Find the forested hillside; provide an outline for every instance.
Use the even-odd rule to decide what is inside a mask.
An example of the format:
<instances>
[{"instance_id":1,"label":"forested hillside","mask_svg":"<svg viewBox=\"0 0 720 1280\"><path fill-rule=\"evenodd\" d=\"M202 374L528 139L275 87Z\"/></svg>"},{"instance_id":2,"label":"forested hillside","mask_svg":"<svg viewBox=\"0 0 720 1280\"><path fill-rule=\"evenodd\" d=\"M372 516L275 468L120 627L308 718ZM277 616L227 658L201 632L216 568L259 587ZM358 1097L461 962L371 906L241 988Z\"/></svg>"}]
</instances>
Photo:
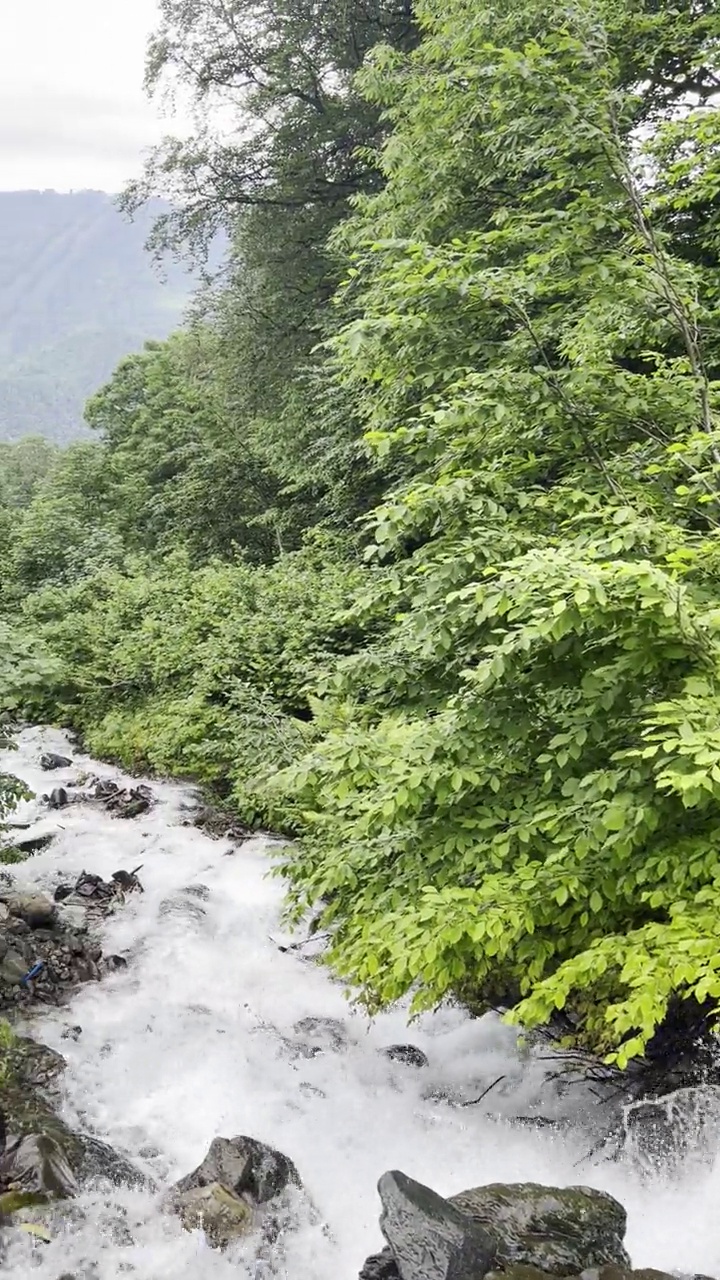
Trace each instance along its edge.
<instances>
[{"instance_id":1,"label":"forested hillside","mask_svg":"<svg viewBox=\"0 0 720 1280\"><path fill-rule=\"evenodd\" d=\"M30 191L0 193L0 439L9 440L36 433L56 441L67 441L83 434L83 401L108 377L121 357L140 348L147 339L166 337L179 323L191 292L187 271L170 263L164 284L144 250L144 243L162 206L144 209L133 224L119 213L110 195L91 191L68 193Z\"/></svg>"},{"instance_id":2,"label":"forested hillside","mask_svg":"<svg viewBox=\"0 0 720 1280\"><path fill-rule=\"evenodd\" d=\"M708 0L584 0L564 10L543 0L347 0L187 3L161 0L162 24L149 49L149 88L180 75L196 98L200 132L191 142L164 143L124 202L135 209L150 195L170 200L173 212L156 224L155 243L183 247L193 263L220 227L232 237L229 270L205 301L204 318L123 361L86 408L96 438L54 453L35 441L5 449L1 461L2 601L14 671L2 677L17 706L80 728L92 750L134 767L199 778L245 818L295 835L286 863L293 911L330 935L329 962L371 1009L410 993L417 1009L457 996L475 1008L500 1007L529 1027L550 1022L575 1045L618 1061L678 1056L713 1024L720 999L720 473L719 380L720 15ZM235 107L235 132L214 133L216 98Z\"/></svg>"}]
</instances>

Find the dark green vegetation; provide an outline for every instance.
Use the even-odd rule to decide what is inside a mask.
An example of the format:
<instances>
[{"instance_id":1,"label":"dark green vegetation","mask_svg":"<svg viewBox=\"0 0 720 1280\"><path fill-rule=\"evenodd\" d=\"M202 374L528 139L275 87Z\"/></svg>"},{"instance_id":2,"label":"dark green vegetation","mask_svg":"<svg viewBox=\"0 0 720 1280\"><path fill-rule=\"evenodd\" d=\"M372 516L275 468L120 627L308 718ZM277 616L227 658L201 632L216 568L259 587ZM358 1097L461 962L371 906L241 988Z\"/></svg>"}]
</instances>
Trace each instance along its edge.
<instances>
[{"instance_id":1,"label":"dark green vegetation","mask_svg":"<svg viewBox=\"0 0 720 1280\"><path fill-rule=\"evenodd\" d=\"M83 401L108 377L123 354L141 347L148 338L164 339L181 320L190 295L190 282L186 271L170 264L165 284L143 253L143 243L161 206L145 210L133 226L119 214L110 197L98 191L59 194L56 191L0 192L0 440L14 440L31 433L62 442L82 435Z\"/></svg>"},{"instance_id":2,"label":"dark green vegetation","mask_svg":"<svg viewBox=\"0 0 720 1280\"><path fill-rule=\"evenodd\" d=\"M186 201L156 232L195 251L221 225L234 237L228 272L205 297L195 326L123 363L87 409L98 440L48 457L29 443L3 459L4 615L41 641L61 667L30 705L81 728L91 748L130 764L200 777L257 821L277 823L301 837L286 864L294 912L315 909L332 938L331 962L372 1008L411 992L417 1009L451 995L506 1008L528 1026L563 1016L573 1042L625 1061L641 1053L671 1011L675 1024L706 1026L720 1002L720 491L718 251L720 15L703 0L582 0L565 14L542 0L422 0L414 16L398 4L211 3L163 0L163 28L151 47L150 82L181 66L207 122L191 145L168 144L150 163L147 190ZM214 93L241 111L248 135L231 146L211 133Z\"/></svg>"}]
</instances>

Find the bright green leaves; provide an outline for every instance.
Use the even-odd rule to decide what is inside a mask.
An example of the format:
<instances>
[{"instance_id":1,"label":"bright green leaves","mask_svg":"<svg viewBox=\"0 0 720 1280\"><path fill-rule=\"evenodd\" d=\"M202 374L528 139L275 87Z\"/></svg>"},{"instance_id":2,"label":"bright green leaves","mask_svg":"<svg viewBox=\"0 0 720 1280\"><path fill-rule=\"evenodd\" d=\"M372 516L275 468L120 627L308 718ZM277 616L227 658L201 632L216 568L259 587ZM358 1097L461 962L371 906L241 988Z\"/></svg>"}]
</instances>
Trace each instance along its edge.
<instances>
[{"instance_id":1,"label":"bright green leaves","mask_svg":"<svg viewBox=\"0 0 720 1280\"><path fill-rule=\"evenodd\" d=\"M630 9L590 0L563 19L542 0L472 6L453 0L419 7L425 42L402 64L378 56L362 74L371 99L388 107L393 134L382 159L385 188L362 203L339 243L355 250L346 329L332 345L338 379L356 398L372 444L398 469L398 482L375 512L369 563L380 564L358 613L379 627L374 643L342 667L332 688L347 723L314 745L311 774L301 766L283 781L308 816L305 843L286 865L296 909L322 901L337 968L373 1007L412 990L417 1008L455 991L537 1024L569 1007L579 1043L626 1058L641 1051L675 993L712 992L714 980L678 941L676 907L686 902L703 945L720 841L719 639L715 607L720 591L716 460L720 441L710 414L719 357L714 249L698 257L678 215L685 182L699 224L716 165L713 127L678 123L673 110L653 142L654 182L640 187L635 125L672 94L639 73L639 66L664 66L680 34L694 66L711 50L707 16ZM692 135L697 168L685 166L682 135ZM662 970L663 929L672 935L667 970Z\"/></svg>"}]
</instances>

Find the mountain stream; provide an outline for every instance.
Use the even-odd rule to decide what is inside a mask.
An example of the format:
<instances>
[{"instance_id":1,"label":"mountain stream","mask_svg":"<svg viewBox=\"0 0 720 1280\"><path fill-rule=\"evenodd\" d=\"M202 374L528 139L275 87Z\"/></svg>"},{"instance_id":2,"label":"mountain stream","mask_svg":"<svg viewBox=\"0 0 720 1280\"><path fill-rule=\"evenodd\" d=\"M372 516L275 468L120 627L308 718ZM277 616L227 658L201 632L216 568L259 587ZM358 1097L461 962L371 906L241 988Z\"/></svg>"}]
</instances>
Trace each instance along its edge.
<instances>
[{"instance_id":1,"label":"mountain stream","mask_svg":"<svg viewBox=\"0 0 720 1280\"><path fill-rule=\"evenodd\" d=\"M31 832L58 831L52 845L11 870L17 882L48 891L85 870L109 878L114 871L138 867L144 890L103 923L103 950L126 955L129 967L79 989L63 1009L42 1007L21 1029L61 1052L69 1063L62 1079L63 1118L129 1156L161 1189L199 1164L214 1136L252 1135L278 1148L294 1161L323 1223L303 1222L287 1237L280 1275L292 1280L353 1280L367 1254L381 1247L376 1182L383 1170L400 1169L444 1194L498 1179L593 1185L614 1193L629 1210L627 1245L635 1265L720 1275L720 1164L711 1150L671 1179L644 1175L629 1162L588 1155L593 1146L593 1109L600 1105L589 1090L574 1086L563 1097L545 1077L547 1064L519 1053L513 1032L491 1016L475 1021L458 1009L444 1009L409 1025L398 1008L371 1021L348 1005L342 989L301 947L288 950L281 924L282 884L267 875L276 846L260 837L238 844L210 837L188 823L195 800L191 787L151 781L157 802L148 814L122 821L87 802L49 813L41 793L76 780L80 772L124 780L117 770L77 754L57 730L23 730L18 751L3 754L0 767L22 777L38 797L22 804L13 819L32 823ZM236 1280L259 1275L251 1251L220 1254L159 1209L159 1194L121 1190L82 1194L61 1233L46 1245L19 1240L4 1263L4 1280L57 1280L63 1276L95 1275L98 1280ZM386 1057L384 1047L409 1042L425 1051L429 1065L420 1068ZM314 1057L296 1051L298 1022L318 1018ZM40 770L40 754L47 749L73 756L73 766L50 775ZM527 1118L560 1114L572 1109L577 1121L569 1131L527 1122ZM65 1028L81 1025L78 1041L62 1038ZM480 1103L470 1103L501 1077Z\"/></svg>"}]
</instances>

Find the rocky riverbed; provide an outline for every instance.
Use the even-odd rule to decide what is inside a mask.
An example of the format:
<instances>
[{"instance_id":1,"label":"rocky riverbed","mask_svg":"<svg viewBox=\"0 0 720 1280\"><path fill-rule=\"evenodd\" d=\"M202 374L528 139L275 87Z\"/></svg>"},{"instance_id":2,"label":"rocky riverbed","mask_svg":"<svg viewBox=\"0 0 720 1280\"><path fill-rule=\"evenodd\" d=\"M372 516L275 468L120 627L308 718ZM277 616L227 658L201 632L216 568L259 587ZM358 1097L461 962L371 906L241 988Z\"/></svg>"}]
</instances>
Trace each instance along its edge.
<instances>
[{"instance_id":1,"label":"rocky riverbed","mask_svg":"<svg viewBox=\"0 0 720 1280\"><path fill-rule=\"evenodd\" d=\"M0 1045L0 1207L6 1280L117 1280L202 1280L279 1275L298 1280L425 1280L540 1279L549 1275L622 1280L630 1266L686 1275L720 1275L720 1230L718 1222L720 1114L716 1090L702 1087L621 1115L618 1100L590 1082L550 1080L553 1064L517 1052L512 1033L492 1019L470 1020L459 1010L443 1010L408 1027L400 1009L369 1023L351 1008L306 947L282 934L280 884L268 877L273 841L193 826L198 804L190 790L170 784L140 783L74 753L63 734L28 729L2 764L24 778L37 797L19 808L13 838L31 857L0 870L0 1007L22 1039L5 1037Z\"/></svg>"}]
</instances>

